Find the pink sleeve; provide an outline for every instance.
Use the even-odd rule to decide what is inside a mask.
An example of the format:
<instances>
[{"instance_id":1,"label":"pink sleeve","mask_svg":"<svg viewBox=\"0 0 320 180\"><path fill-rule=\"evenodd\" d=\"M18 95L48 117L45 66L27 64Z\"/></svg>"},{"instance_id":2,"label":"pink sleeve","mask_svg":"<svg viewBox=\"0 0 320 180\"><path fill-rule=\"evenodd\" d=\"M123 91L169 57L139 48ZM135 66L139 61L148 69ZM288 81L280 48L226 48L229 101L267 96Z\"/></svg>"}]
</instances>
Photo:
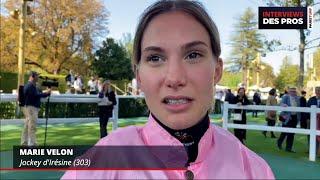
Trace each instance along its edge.
<instances>
[{"instance_id":1,"label":"pink sleeve","mask_svg":"<svg viewBox=\"0 0 320 180\"><path fill-rule=\"evenodd\" d=\"M271 169L265 160L260 157L252 151L247 148L244 145L242 149L243 160L244 166L246 169L247 174L250 179L275 179L274 175Z\"/></svg>"},{"instance_id":2,"label":"pink sleeve","mask_svg":"<svg viewBox=\"0 0 320 180\"><path fill-rule=\"evenodd\" d=\"M60 178L63 179L67 179L65 180L70 179L77 179L76 176L76 171L74 170L68 170L70 171L66 171L65 174Z\"/></svg>"}]
</instances>

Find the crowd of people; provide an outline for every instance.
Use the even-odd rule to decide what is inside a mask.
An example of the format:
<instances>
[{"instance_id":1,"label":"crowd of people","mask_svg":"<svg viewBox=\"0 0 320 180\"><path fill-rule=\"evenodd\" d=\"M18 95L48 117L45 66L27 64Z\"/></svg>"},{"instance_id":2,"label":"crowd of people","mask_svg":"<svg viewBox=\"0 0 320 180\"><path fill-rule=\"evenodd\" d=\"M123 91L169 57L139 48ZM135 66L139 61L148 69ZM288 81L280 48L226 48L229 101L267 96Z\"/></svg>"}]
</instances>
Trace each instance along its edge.
<instances>
[{"instance_id":1,"label":"crowd of people","mask_svg":"<svg viewBox=\"0 0 320 180\"><path fill-rule=\"evenodd\" d=\"M71 69L68 74L65 78L67 85L67 93L83 94L86 92L91 95L99 94L98 95L99 100L98 105L99 122L100 126L100 138L107 136L107 125L109 120L113 115L113 107L117 104L115 92L112 90L111 85L111 81L109 80L103 80L103 78L99 78L94 76L91 76L87 83L87 88L85 88L82 77L81 75L73 75L73 73Z\"/></svg>"},{"instance_id":2,"label":"crowd of people","mask_svg":"<svg viewBox=\"0 0 320 180\"><path fill-rule=\"evenodd\" d=\"M39 78L39 74L34 71L29 71L29 77L28 82L24 85L19 93L19 104L22 110L25 117L24 127L22 131L21 138L21 145L26 146L34 146L38 145L36 138L36 124L41 103L41 98L47 97L51 95L51 88L49 88L43 93L37 85ZM113 107L117 102L115 96L115 92L111 89L111 80L105 80L104 82L102 78L95 78L93 75L87 83L87 93L92 94L96 94L98 99L98 109L100 128L100 137L102 138L107 135L107 124L111 116L112 118ZM81 94L85 92L84 84L81 75L74 75L71 69L68 74L65 78L68 88L66 94L70 93Z\"/></svg>"},{"instance_id":3,"label":"crowd of people","mask_svg":"<svg viewBox=\"0 0 320 180\"><path fill-rule=\"evenodd\" d=\"M66 94L86 94L84 93L93 94L97 94L102 90L103 84L103 78L100 78L96 76L91 76L87 83L88 84L85 84L82 76L78 74L74 74L72 70L70 70L68 74L65 78L65 79L67 86Z\"/></svg>"},{"instance_id":4,"label":"crowd of people","mask_svg":"<svg viewBox=\"0 0 320 180\"><path fill-rule=\"evenodd\" d=\"M306 96L306 91L302 90L299 96L296 87L288 87L288 88L281 97L281 99L278 103L277 96L277 92L274 88L269 91L269 95L266 101L266 105L269 106L297 107L310 107L314 105L320 109L320 87L315 87L315 96L310 97L307 101ZM278 115L276 111L265 111L265 116L266 122L268 126L275 126L278 119L283 127L296 128L299 124L301 128L306 129L310 129L310 113L300 112L281 111ZM261 99L258 92L254 94L252 102L249 101L244 88L240 87L237 92L236 96L232 93L230 89L226 92L225 101L231 104L246 105L252 104L257 105L261 105ZM290 133L282 132L279 137L277 141L277 147L282 150L282 145L285 139L286 143L285 151L294 153L293 146L295 133ZM234 113L233 119L235 124L246 124L247 122L246 110L235 109L233 113ZM246 137L246 130L242 129L234 129L234 133L237 138L244 144ZM319 155L320 155L320 151L319 146L320 138L318 135L317 139L317 143L316 147ZM317 117L317 128L320 129L320 114ZM257 111L253 110L253 117L257 117ZM271 130L271 138L277 138ZM263 131L262 134L267 138L267 131Z\"/></svg>"}]
</instances>

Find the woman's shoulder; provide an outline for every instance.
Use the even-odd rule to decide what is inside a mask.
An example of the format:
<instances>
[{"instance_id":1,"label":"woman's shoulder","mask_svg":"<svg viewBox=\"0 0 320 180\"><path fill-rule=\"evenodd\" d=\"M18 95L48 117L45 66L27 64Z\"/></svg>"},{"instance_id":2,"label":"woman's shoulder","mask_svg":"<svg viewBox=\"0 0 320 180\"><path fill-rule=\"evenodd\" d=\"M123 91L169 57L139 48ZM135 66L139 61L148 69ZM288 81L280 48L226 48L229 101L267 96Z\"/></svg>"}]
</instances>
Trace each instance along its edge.
<instances>
[{"instance_id":1,"label":"woman's shoulder","mask_svg":"<svg viewBox=\"0 0 320 180\"><path fill-rule=\"evenodd\" d=\"M262 158L254 152L249 149L244 145L230 132L229 131L217 126L213 125L214 138L214 142L219 150L218 151L222 153L226 151L228 151L231 163L236 163L234 159L242 159L242 160L239 165L243 167L246 171L245 173L249 176L254 179L261 178L267 179L274 178L274 176L271 169L264 159Z\"/></svg>"},{"instance_id":2,"label":"woman's shoulder","mask_svg":"<svg viewBox=\"0 0 320 180\"><path fill-rule=\"evenodd\" d=\"M143 142L140 133L140 129L142 128L135 126L128 126L126 127L120 128L114 131L113 131L105 137L101 139L97 142L96 146L113 145L135 145L139 145L143 144Z\"/></svg>"}]
</instances>

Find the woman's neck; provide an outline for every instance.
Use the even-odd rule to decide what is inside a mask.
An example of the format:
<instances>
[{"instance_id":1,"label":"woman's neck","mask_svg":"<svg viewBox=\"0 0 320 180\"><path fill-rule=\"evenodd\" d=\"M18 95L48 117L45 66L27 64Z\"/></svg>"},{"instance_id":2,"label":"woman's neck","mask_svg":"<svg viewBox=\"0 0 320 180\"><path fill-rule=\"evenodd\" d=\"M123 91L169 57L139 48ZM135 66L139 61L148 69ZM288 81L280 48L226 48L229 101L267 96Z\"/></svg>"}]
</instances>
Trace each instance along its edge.
<instances>
[{"instance_id":1,"label":"woman's neck","mask_svg":"<svg viewBox=\"0 0 320 180\"><path fill-rule=\"evenodd\" d=\"M193 162L196 160L198 153L198 145L200 141L200 140L207 130L209 128L210 122L209 118L207 113L202 119L198 121L198 123L188 128L179 130L175 130L165 125L158 119L152 114L151 114L158 124L164 128L169 134L179 140L184 146L187 152L188 156L188 164L189 162Z\"/></svg>"}]
</instances>

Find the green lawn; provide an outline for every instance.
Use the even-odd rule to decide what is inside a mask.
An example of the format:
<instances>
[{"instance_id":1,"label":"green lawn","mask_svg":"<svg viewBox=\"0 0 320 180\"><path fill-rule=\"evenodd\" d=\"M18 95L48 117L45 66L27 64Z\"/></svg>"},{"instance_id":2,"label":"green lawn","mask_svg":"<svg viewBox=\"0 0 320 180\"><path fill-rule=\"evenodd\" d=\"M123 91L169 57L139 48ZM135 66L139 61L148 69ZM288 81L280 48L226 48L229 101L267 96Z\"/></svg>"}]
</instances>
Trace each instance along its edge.
<instances>
[{"instance_id":1,"label":"green lawn","mask_svg":"<svg viewBox=\"0 0 320 180\"><path fill-rule=\"evenodd\" d=\"M65 123L63 124L58 124L48 125L47 145L91 145L96 143L99 139L99 123L83 123L79 124L73 123ZM276 146L276 139L266 138L262 135L260 131L247 130L247 136L246 145L251 149L257 153L263 153L281 156L284 157L289 157L306 160L308 159L308 148L307 139L305 135L296 135L294 143L294 150L298 153L288 153L284 151L280 151ZM12 150L13 145L19 145L22 125L6 125L1 127L1 136L0 138L1 146L0 150L3 151L8 150ZM131 125L143 125L146 121L146 117L138 117L140 118L123 119L119 119L119 127ZM44 125L39 125L37 131L37 136L39 145L43 145L44 135ZM248 123L257 123L264 124L265 122L263 116L256 118L252 118L248 112ZM214 115L210 116L213 122L219 125L221 124L221 116ZM109 122L108 131L111 132L112 123ZM275 134L279 137L279 132ZM320 163L318 159L317 163ZM283 143L283 148L285 145Z\"/></svg>"},{"instance_id":2,"label":"green lawn","mask_svg":"<svg viewBox=\"0 0 320 180\"><path fill-rule=\"evenodd\" d=\"M79 124L75 123L64 123L62 124L58 124L48 125L47 136L47 145L89 145L94 144L98 141L100 137L99 128L99 123L83 123ZM20 139L21 135L22 125L6 125L1 127L0 135L0 151L12 150L13 146L20 144ZM142 125L146 122L146 118L136 118L132 121L129 119L120 119L118 125L120 127L131 125ZM41 125L37 127L37 140L39 145L43 145L44 139L45 125ZM112 123L108 123L108 132L111 132L112 128Z\"/></svg>"},{"instance_id":3,"label":"green lawn","mask_svg":"<svg viewBox=\"0 0 320 180\"><path fill-rule=\"evenodd\" d=\"M247 133L247 138L246 145L252 150L258 154L266 160L272 169L277 179L320 179L320 159L319 157L315 163L308 160L308 155L307 150L308 148L306 136L302 135L295 135L294 148L297 153L288 153L284 151L280 151L276 146L276 139L266 138L258 131L249 130ZM48 128L47 145L91 145L96 143L99 139L99 123L65 123L63 124L57 124L49 125ZM0 149L1 161L1 167L12 167L12 145L19 145L22 125L5 125L0 128L0 139L1 145ZM63 175L64 171L0 171L0 179L58 179ZM119 119L119 127L131 125L143 125L146 121L146 117L139 117L141 118ZM38 126L37 135L39 145L43 145L44 133L44 125ZM265 124L264 118L262 116L258 118L252 118L250 113L248 116L248 123L254 123ZM214 123L221 126L221 116L212 115L211 118ZM111 131L112 123L110 123L108 127L108 131ZM279 137L279 132L275 134Z\"/></svg>"}]
</instances>

